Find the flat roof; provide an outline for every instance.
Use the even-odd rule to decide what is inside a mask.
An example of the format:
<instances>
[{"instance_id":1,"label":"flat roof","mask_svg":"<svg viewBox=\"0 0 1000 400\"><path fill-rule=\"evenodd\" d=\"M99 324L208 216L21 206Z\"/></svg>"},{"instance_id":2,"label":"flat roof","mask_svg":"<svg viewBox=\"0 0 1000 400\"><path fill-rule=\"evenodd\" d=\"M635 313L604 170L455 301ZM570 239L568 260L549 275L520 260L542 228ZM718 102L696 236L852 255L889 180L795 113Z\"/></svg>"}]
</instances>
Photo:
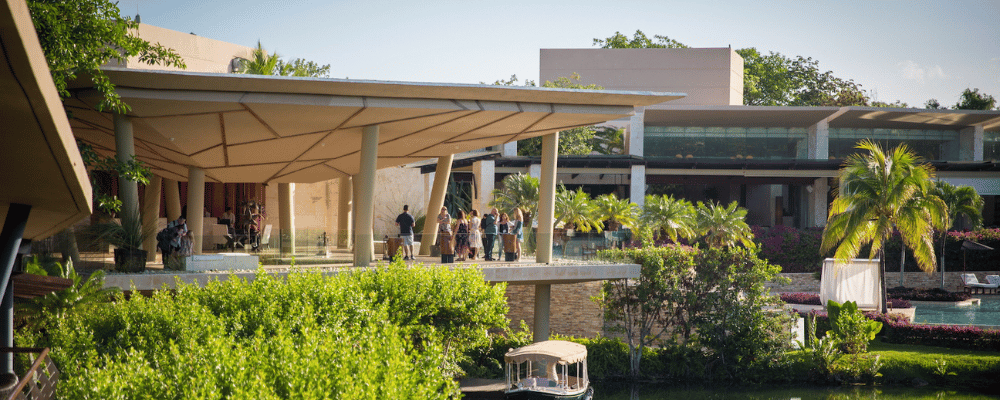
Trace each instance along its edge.
<instances>
[{"instance_id":1,"label":"flat roof","mask_svg":"<svg viewBox=\"0 0 1000 400\"><path fill-rule=\"evenodd\" d=\"M605 122L631 115L635 106L646 106L683 97L682 93L603 91L481 85L398 82L139 70L107 68L106 73L125 102L131 106L137 158L150 165L159 176L186 181L189 167L204 168L207 182L315 182L359 173L361 133L363 126L380 125L377 168L386 168L538 136L570 128ZM74 110L73 130L77 138L93 145L100 153L114 153L112 114L96 110L101 96L86 76L70 85L74 97L66 103Z\"/></svg>"},{"instance_id":2,"label":"flat roof","mask_svg":"<svg viewBox=\"0 0 1000 400\"><path fill-rule=\"evenodd\" d=\"M31 209L23 237L27 239L38 239L52 235L73 224L91 213L91 187L62 104L53 82L25 2L21 1L9 1L0 5L0 89L0 120L3 124L0 148L0 218L7 215L11 203L30 205Z\"/></svg>"}]
</instances>

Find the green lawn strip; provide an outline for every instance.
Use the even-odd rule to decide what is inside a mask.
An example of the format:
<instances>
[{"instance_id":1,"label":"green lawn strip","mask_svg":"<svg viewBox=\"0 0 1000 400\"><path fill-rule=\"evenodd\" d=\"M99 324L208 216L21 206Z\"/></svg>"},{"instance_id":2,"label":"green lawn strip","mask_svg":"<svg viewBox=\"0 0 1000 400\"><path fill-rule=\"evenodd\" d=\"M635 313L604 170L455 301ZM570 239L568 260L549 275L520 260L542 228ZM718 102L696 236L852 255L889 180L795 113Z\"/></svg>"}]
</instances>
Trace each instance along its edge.
<instances>
[{"instance_id":1,"label":"green lawn strip","mask_svg":"<svg viewBox=\"0 0 1000 400\"><path fill-rule=\"evenodd\" d=\"M1000 353L928 346L884 343L878 340L870 342L869 353L879 355L883 364L881 371L885 382L911 383L916 377L936 386L979 389L994 392L1000 390L1000 383L996 380L1000 371ZM944 367L938 367L943 361Z\"/></svg>"}]
</instances>

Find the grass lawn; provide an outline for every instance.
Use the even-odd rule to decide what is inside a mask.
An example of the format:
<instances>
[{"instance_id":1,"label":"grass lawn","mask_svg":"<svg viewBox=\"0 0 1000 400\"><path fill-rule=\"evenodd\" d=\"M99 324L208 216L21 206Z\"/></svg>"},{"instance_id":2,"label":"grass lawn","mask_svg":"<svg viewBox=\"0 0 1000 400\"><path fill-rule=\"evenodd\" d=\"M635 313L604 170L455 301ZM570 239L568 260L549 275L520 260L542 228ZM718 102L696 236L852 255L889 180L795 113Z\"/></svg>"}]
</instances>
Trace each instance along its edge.
<instances>
[{"instance_id":1,"label":"grass lawn","mask_svg":"<svg viewBox=\"0 0 1000 400\"><path fill-rule=\"evenodd\" d=\"M1000 393L1000 382L997 378L1000 373L1000 353L915 345L891 344L875 340L869 346L870 353L879 355L883 365L881 370L884 382L911 383L916 377L933 385L938 386L983 390L993 393Z\"/></svg>"}]
</instances>

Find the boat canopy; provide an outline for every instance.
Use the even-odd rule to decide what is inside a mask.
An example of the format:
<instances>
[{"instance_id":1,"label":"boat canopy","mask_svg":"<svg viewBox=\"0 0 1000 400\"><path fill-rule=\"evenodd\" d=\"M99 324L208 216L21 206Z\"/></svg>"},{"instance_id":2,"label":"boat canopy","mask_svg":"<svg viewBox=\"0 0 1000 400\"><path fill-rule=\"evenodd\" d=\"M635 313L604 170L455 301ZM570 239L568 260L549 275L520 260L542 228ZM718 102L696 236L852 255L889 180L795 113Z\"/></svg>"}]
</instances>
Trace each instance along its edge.
<instances>
[{"instance_id":1,"label":"boat canopy","mask_svg":"<svg viewBox=\"0 0 1000 400\"><path fill-rule=\"evenodd\" d=\"M522 363L528 361L567 364L575 363L585 361L587 356L587 348L583 345L571 342L558 340L550 340L536 343L523 347L508 351L505 355L505 361L508 363Z\"/></svg>"}]
</instances>

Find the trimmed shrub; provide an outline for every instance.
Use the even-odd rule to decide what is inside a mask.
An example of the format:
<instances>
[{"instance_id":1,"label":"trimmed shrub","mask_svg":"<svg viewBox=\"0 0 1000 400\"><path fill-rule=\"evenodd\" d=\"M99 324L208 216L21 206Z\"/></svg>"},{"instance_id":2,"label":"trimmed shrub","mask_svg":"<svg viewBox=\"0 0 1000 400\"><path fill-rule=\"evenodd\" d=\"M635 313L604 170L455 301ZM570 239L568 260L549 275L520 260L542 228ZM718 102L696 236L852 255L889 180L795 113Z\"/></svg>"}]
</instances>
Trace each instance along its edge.
<instances>
[{"instance_id":1,"label":"trimmed shrub","mask_svg":"<svg viewBox=\"0 0 1000 400\"><path fill-rule=\"evenodd\" d=\"M877 336L887 343L908 344L943 347L957 349L964 349L1000 352L1000 330L994 329L988 329L972 326L912 324L906 320L904 316L897 314L882 314L874 312L864 312L865 316L869 319L883 323L883 327ZM806 319L812 312L816 317L816 335L820 336L831 328L827 313L823 311L814 311L809 313L803 312L798 313Z\"/></svg>"},{"instance_id":2,"label":"trimmed shrub","mask_svg":"<svg viewBox=\"0 0 1000 400\"><path fill-rule=\"evenodd\" d=\"M818 294L808 293L780 293L780 299L786 303L792 304L815 305L821 305L820 297Z\"/></svg>"},{"instance_id":3,"label":"trimmed shrub","mask_svg":"<svg viewBox=\"0 0 1000 400\"><path fill-rule=\"evenodd\" d=\"M971 299L971 294L963 292L949 292L940 288L926 289L920 289L903 287L887 288L887 297L895 298L913 301L930 301L957 302Z\"/></svg>"}]
</instances>

